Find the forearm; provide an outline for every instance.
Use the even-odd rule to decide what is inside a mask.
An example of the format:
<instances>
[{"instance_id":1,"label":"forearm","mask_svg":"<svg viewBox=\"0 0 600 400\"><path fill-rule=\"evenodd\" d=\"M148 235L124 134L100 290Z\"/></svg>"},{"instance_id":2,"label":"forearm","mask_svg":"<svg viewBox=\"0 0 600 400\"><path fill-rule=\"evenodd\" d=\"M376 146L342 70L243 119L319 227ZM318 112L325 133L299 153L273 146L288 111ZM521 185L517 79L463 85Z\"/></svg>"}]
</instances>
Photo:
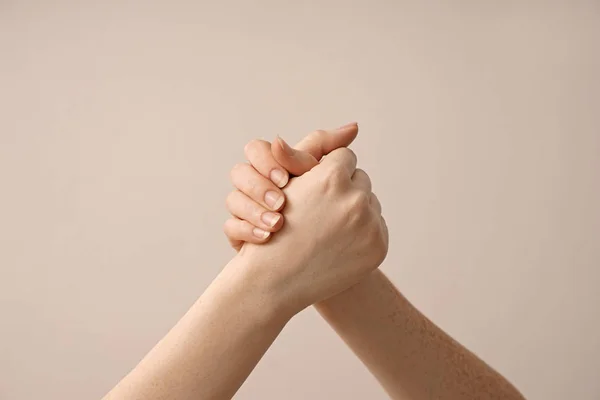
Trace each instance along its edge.
<instances>
[{"instance_id":1,"label":"forearm","mask_svg":"<svg viewBox=\"0 0 600 400\"><path fill-rule=\"evenodd\" d=\"M253 267L240 257L236 257L227 266L179 322L115 388L107 395L105 399L177 399L212 400L231 399L287 322L286 318L279 318L267 296L258 283L252 280L248 272Z\"/></svg>"},{"instance_id":2,"label":"forearm","mask_svg":"<svg viewBox=\"0 0 600 400\"><path fill-rule=\"evenodd\" d=\"M504 378L472 353L451 338L423 315L407 301L381 271L377 270L359 284L317 305L316 308L374 375L393 399L412 400L441 399L456 400L479 399L523 399L522 395Z\"/></svg>"}]
</instances>

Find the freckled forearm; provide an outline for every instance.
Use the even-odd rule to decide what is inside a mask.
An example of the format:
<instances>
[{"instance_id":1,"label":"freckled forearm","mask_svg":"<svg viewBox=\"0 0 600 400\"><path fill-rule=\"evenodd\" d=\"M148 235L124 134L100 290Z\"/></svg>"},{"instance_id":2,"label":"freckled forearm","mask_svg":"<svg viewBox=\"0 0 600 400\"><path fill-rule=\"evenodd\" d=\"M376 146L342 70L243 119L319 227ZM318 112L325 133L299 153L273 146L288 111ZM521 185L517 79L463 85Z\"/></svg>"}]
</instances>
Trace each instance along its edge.
<instances>
[{"instance_id":1,"label":"freckled forearm","mask_svg":"<svg viewBox=\"0 0 600 400\"><path fill-rule=\"evenodd\" d=\"M380 382L391 397L395 399L428 400L432 398L455 400L480 399L506 399L523 400L522 395L504 378L481 360L458 343L414 308L384 275L381 271L377 270L356 286L317 305L318 310Z\"/></svg>"}]
</instances>

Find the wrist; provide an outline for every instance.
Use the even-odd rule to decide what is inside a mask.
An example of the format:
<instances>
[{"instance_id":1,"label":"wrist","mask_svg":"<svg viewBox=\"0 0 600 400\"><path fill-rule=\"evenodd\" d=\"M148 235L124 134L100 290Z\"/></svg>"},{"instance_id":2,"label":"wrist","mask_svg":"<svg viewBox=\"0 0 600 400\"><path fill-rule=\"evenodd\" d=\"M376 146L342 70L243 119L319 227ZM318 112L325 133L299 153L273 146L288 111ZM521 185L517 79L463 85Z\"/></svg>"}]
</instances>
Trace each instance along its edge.
<instances>
[{"instance_id":1,"label":"wrist","mask_svg":"<svg viewBox=\"0 0 600 400\"><path fill-rule=\"evenodd\" d=\"M247 306L247 310L265 323L273 323L286 324L297 312L290 307L286 297L272 278L271 270L280 266L272 265L272 261L264 260L248 253L240 252L228 263L215 280L215 284L225 286L224 290L233 295Z\"/></svg>"}]
</instances>

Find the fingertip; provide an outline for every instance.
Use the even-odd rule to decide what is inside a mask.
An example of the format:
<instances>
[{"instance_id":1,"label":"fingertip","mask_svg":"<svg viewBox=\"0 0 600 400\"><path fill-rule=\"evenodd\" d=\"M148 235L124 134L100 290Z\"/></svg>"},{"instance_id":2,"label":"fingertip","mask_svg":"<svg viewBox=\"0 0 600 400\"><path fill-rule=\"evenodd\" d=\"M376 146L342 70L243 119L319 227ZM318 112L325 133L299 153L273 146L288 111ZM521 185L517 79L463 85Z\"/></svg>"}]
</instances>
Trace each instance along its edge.
<instances>
[{"instance_id":1,"label":"fingertip","mask_svg":"<svg viewBox=\"0 0 600 400\"><path fill-rule=\"evenodd\" d=\"M294 155L295 152L287 142L278 135L276 137L276 141L278 144L282 152L286 155L290 157Z\"/></svg>"},{"instance_id":2,"label":"fingertip","mask_svg":"<svg viewBox=\"0 0 600 400\"><path fill-rule=\"evenodd\" d=\"M243 243L247 242L255 244L262 244L266 242L270 239L271 233L263 229L254 226L247 221L233 217L226 221L224 225L224 231L232 247L238 251L242 248Z\"/></svg>"},{"instance_id":3,"label":"fingertip","mask_svg":"<svg viewBox=\"0 0 600 400\"><path fill-rule=\"evenodd\" d=\"M357 129L358 127L358 123L356 122L350 122L348 123L343 125L337 128L337 130L349 129L352 128Z\"/></svg>"},{"instance_id":4,"label":"fingertip","mask_svg":"<svg viewBox=\"0 0 600 400\"><path fill-rule=\"evenodd\" d=\"M272 182L276 184L279 188L282 188L286 186L289 180L289 174L287 170L277 169L273 169L270 174L270 178Z\"/></svg>"},{"instance_id":5,"label":"fingertip","mask_svg":"<svg viewBox=\"0 0 600 400\"><path fill-rule=\"evenodd\" d=\"M270 227L270 231L273 233L278 231L282 228L284 219L282 214L278 214L278 218L276 222Z\"/></svg>"},{"instance_id":6,"label":"fingertip","mask_svg":"<svg viewBox=\"0 0 600 400\"><path fill-rule=\"evenodd\" d=\"M270 232L267 231L260 228L255 227L252 229L252 233L254 237L255 238L261 242L265 240L270 236Z\"/></svg>"},{"instance_id":7,"label":"fingertip","mask_svg":"<svg viewBox=\"0 0 600 400\"><path fill-rule=\"evenodd\" d=\"M283 147L282 141L280 137L276 136L275 140L271 143L271 151L276 161L278 161L283 158L284 158L285 153Z\"/></svg>"},{"instance_id":8,"label":"fingertip","mask_svg":"<svg viewBox=\"0 0 600 400\"><path fill-rule=\"evenodd\" d=\"M289 180L289 173L295 174L293 170L297 163L296 158L292 152L291 154L283 148L287 143L277 135L277 139L273 141L271 146L271 150L273 157L277 163L283 167L288 173L287 179ZM296 151L292 149L292 151ZM292 169L289 168L292 167Z\"/></svg>"},{"instance_id":9,"label":"fingertip","mask_svg":"<svg viewBox=\"0 0 600 400\"><path fill-rule=\"evenodd\" d=\"M343 127L337 129L336 132L336 136L342 136L343 138L343 143L346 143L346 146L350 144L357 136L359 131L357 123L350 123L352 124L348 124Z\"/></svg>"}]
</instances>

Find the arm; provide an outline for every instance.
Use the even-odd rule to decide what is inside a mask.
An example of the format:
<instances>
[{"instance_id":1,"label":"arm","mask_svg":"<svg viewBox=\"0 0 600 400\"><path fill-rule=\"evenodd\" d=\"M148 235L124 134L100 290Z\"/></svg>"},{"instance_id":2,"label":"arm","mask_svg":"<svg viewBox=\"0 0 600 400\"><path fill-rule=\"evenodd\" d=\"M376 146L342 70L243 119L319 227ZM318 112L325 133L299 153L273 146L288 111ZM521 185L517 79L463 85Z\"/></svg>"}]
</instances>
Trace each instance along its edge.
<instances>
[{"instance_id":1,"label":"arm","mask_svg":"<svg viewBox=\"0 0 600 400\"><path fill-rule=\"evenodd\" d=\"M231 399L287 322L287 318L279 315L265 291L259 290L262 283L251 271L255 268L251 260L237 255L223 270L185 315L171 330L123 380L107 395L104 399Z\"/></svg>"},{"instance_id":2,"label":"arm","mask_svg":"<svg viewBox=\"0 0 600 400\"><path fill-rule=\"evenodd\" d=\"M523 399L522 395L503 377L480 359L455 341L416 309L396 288L381 271L376 270L357 285L316 305L317 310L368 368L392 398L421 400L432 399L464 400L471 399Z\"/></svg>"},{"instance_id":3,"label":"arm","mask_svg":"<svg viewBox=\"0 0 600 400\"><path fill-rule=\"evenodd\" d=\"M275 239L262 246L248 244L223 270L199 299L176 325L120 383L107 395L105 399L181 399L224 400L232 397L290 318L302 309L351 287L378 267L387 254L387 230L379 211L377 198L370 192L370 181L366 173L355 171L357 157L349 149L338 149L310 173L292 180L285 190L288 201L287 226ZM277 209L279 203L275 198L267 202ZM254 187L253 181L244 181L250 189Z\"/></svg>"},{"instance_id":4,"label":"arm","mask_svg":"<svg viewBox=\"0 0 600 400\"><path fill-rule=\"evenodd\" d=\"M434 398L455 400L478 399L523 399L521 395L508 381L477 357L451 338L424 316L405 299L383 273L377 270L355 286L327 300L316 304L316 308L376 377L393 399L427 400ZM237 220L242 220L249 226L259 226L258 217L262 211L252 200L259 202L257 193L264 193L274 187L269 179L271 170L291 171L298 176L316 166L320 158L336 147L349 145L358 132L355 124L333 131L317 131L307 137L293 149L280 140L270 145L260 141L251 142L246 148L246 156L254 168L253 175L262 175L262 180L234 170L234 185L247 196L228 201L228 207ZM226 232L234 248L239 249L245 242L260 243L267 241L269 237L258 239L249 234L249 229L231 229ZM235 183L254 180L252 193ZM283 215L279 214L278 224L273 227L262 227L276 233L283 223Z\"/></svg>"}]
</instances>

